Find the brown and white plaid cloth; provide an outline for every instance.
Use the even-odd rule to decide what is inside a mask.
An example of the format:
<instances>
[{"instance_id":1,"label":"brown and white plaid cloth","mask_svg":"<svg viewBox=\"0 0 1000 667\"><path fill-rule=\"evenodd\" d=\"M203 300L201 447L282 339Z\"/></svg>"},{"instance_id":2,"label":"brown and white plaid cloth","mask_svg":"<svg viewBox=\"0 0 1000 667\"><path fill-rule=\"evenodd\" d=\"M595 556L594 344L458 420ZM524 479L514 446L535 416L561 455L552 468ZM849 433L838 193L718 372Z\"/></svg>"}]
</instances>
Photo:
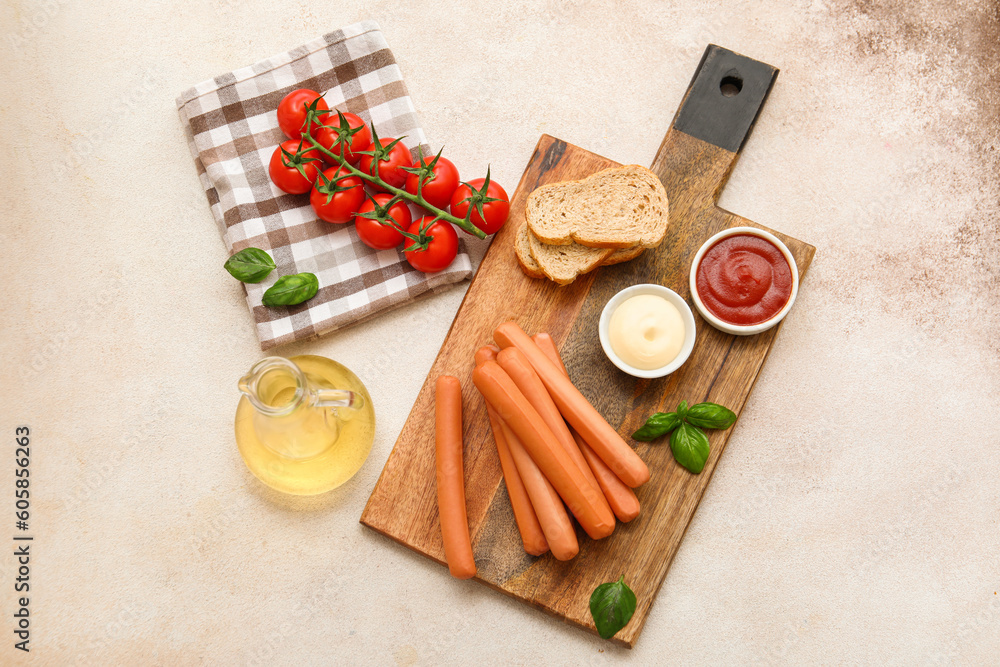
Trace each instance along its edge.
<instances>
[{"instance_id":1,"label":"brown and white plaid cloth","mask_svg":"<svg viewBox=\"0 0 1000 667\"><path fill-rule=\"evenodd\" d=\"M333 225L317 219L306 195L287 195L270 183L267 164L277 145L286 138L277 125L276 108L286 93L302 87L324 92L330 108L353 112L375 127L380 137L406 137L402 142L415 153L419 143L426 154L430 152L399 69L376 22L364 21L330 33L292 50L202 83L178 96L177 104L201 182L230 254L248 247L261 247L273 257L277 267L263 283L244 285L262 349L327 333L413 300L419 295L451 286L471 276L471 263L463 243L452 266L436 274L425 274L411 268L399 249L378 251L366 247L351 225ZM320 288L317 296L298 306L269 308L262 305L262 295L280 276L310 271L318 277ZM230 279L220 268L221 279Z\"/></svg>"}]
</instances>

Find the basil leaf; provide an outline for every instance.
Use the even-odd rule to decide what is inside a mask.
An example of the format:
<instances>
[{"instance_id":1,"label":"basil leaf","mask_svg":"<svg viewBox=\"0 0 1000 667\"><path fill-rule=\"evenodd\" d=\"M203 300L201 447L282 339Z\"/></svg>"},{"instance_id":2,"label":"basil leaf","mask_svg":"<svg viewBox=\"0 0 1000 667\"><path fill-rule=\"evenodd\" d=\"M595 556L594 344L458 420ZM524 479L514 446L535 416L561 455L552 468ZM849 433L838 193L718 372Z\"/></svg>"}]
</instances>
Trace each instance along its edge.
<instances>
[{"instance_id":1,"label":"basil leaf","mask_svg":"<svg viewBox=\"0 0 1000 667\"><path fill-rule=\"evenodd\" d=\"M677 408L676 412L681 420L685 420L689 409L686 401L681 401Z\"/></svg>"},{"instance_id":2,"label":"basil leaf","mask_svg":"<svg viewBox=\"0 0 1000 667\"><path fill-rule=\"evenodd\" d=\"M624 582L624 575L618 581L601 584L594 591L590 599L590 610L600 636L604 639L609 639L626 625L633 615L636 607L636 597L634 593Z\"/></svg>"},{"instance_id":3,"label":"basil leaf","mask_svg":"<svg viewBox=\"0 0 1000 667\"><path fill-rule=\"evenodd\" d=\"M676 413L656 413L649 417L643 426L632 434L633 439L641 441L649 441L667 434L675 428L681 423L680 419Z\"/></svg>"},{"instance_id":4,"label":"basil leaf","mask_svg":"<svg viewBox=\"0 0 1000 667\"><path fill-rule=\"evenodd\" d=\"M696 474L702 471L709 455L710 449L708 438L702 430L684 422L671 435L670 444L673 455L677 462L691 472Z\"/></svg>"},{"instance_id":5,"label":"basil leaf","mask_svg":"<svg viewBox=\"0 0 1000 667\"><path fill-rule=\"evenodd\" d=\"M225 262L224 267L231 275L242 282L249 283L258 283L265 279L275 267L274 261L264 250L253 247L249 247L234 254Z\"/></svg>"},{"instance_id":6,"label":"basil leaf","mask_svg":"<svg viewBox=\"0 0 1000 667\"><path fill-rule=\"evenodd\" d=\"M317 277L311 273L301 273L292 275L283 276L273 285L265 291L262 301L265 306L284 306L300 304L316 295L319 286Z\"/></svg>"},{"instance_id":7,"label":"basil leaf","mask_svg":"<svg viewBox=\"0 0 1000 667\"><path fill-rule=\"evenodd\" d=\"M701 428L714 429L727 429L735 422L736 416L733 412L724 406L708 402L704 402L691 407L688 411L686 419L690 424Z\"/></svg>"}]
</instances>

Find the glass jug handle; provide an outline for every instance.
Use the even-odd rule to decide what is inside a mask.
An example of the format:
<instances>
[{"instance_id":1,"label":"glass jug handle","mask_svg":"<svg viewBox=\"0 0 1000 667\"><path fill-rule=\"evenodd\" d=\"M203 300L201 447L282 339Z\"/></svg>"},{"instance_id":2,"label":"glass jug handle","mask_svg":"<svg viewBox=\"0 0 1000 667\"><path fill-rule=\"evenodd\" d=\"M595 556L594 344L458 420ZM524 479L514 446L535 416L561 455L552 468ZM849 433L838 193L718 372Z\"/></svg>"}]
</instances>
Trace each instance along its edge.
<instances>
[{"instance_id":1,"label":"glass jug handle","mask_svg":"<svg viewBox=\"0 0 1000 667\"><path fill-rule=\"evenodd\" d=\"M326 408L325 415L325 420L330 428L334 430L339 435L339 430L341 423L349 421L364 405L364 398L358 393L346 390L328 389L319 389L315 391L316 406Z\"/></svg>"},{"instance_id":2,"label":"glass jug handle","mask_svg":"<svg viewBox=\"0 0 1000 667\"><path fill-rule=\"evenodd\" d=\"M347 408L351 410L357 410L364 407L364 397L355 392L345 390L327 389L319 389L315 391L316 403L317 407L334 408Z\"/></svg>"}]
</instances>

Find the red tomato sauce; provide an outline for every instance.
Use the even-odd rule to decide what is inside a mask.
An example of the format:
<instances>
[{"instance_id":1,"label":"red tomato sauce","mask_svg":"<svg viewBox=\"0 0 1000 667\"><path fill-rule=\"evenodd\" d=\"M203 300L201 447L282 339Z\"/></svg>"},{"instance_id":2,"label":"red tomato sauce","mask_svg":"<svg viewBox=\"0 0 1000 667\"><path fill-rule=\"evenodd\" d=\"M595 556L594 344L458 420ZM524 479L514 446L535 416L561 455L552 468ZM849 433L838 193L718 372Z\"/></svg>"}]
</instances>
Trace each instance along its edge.
<instances>
[{"instance_id":1,"label":"red tomato sauce","mask_svg":"<svg viewBox=\"0 0 1000 667\"><path fill-rule=\"evenodd\" d=\"M752 234L736 234L719 240L703 256L696 272L696 285L699 296L706 309L721 320L734 325L745 326L763 323L779 313L791 297L793 282L790 266L780 249L768 240Z\"/></svg>"}]
</instances>

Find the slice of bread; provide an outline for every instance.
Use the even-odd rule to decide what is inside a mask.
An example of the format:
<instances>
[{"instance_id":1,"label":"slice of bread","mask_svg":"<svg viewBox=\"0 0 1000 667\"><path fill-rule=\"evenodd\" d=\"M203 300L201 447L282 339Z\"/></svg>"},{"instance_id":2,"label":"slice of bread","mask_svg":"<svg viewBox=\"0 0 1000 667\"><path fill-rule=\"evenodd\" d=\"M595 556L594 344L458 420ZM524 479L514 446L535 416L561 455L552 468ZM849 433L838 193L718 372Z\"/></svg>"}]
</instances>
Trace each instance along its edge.
<instances>
[{"instance_id":1,"label":"slice of bread","mask_svg":"<svg viewBox=\"0 0 1000 667\"><path fill-rule=\"evenodd\" d=\"M628 165L603 170L579 181L570 181L543 185L529 195L525 215L530 230L541 243L552 245L567 245L574 243L592 248L632 249L637 245L647 248L656 247L665 237L668 219L668 201L663 185L653 172L638 165Z\"/></svg>"},{"instance_id":2,"label":"slice of bread","mask_svg":"<svg viewBox=\"0 0 1000 667\"><path fill-rule=\"evenodd\" d=\"M620 263L634 259L647 249L643 246L639 245L635 247L627 249L616 249L602 264L602 266L606 266Z\"/></svg>"},{"instance_id":3,"label":"slice of bread","mask_svg":"<svg viewBox=\"0 0 1000 667\"><path fill-rule=\"evenodd\" d=\"M528 229L526 223L522 223L515 237L515 255L522 270L528 277L539 279L549 278L531 253L531 233ZM615 264L633 259L643 252L645 248L637 245L635 248L615 250L596 266L603 266ZM581 260L581 263L573 278L567 279L570 272L567 268L566 275L561 275L562 279L567 281L560 284L568 284L578 275L587 271L582 270L591 262L588 255L580 255L586 257L586 261ZM569 246L558 246L554 247L565 251L575 246L579 249L584 248L576 243ZM544 255L550 254L552 249L551 245L538 250ZM552 264L556 267L565 266L564 262L553 260Z\"/></svg>"},{"instance_id":4,"label":"slice of bread","mask_svg":"<svg viewBox=\"0 0 1000 667\"><path fill-rule=\"evenodd\" d=\"M526 223L522 223L517 232L514 243L515 247L515 255L522 270L528 277L540 279L547 277L537 262L531 254L529 238L529 232Z\"/></svg>"},{"instance_id":5,"label":"slice of bread","mask_svg":"<svg viewBox=\"0 0 1000 667\"><path fill-rule=\"evenodd\" d=\"M614 251L613 249L598 249L590 248L573 243L568 245L556 246L544 244L531 234L525 224L525 233L527 237L529 251L539 268L546 277L562 285L572 283L578 275L592 271L603 263Z\"/></svg>"}]
</instances>

